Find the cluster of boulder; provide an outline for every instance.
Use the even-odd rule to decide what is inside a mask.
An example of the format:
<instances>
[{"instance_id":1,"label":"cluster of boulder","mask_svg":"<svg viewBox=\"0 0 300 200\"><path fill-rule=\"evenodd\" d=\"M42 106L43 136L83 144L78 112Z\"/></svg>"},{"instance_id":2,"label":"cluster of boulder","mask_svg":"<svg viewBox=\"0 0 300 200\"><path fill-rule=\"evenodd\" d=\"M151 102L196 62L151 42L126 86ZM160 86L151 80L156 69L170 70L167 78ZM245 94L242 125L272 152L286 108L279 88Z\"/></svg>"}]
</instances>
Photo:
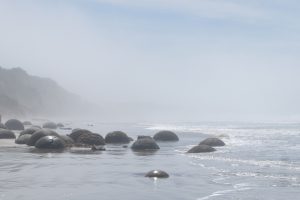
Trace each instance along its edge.
<instances>
[{"instance_id":1,"label":"cluster of boulder","mask_svg":"<svg viewBox=\"0 0 300 200\"><path fill-rule=\"evenodd\" d=\"M33 126L31 122L27 121L23 122L15 119L10 119L4 124L0 123L0 139L15 139L15 144L25 144L29 146L33 146L38 149L63 149L67 147L89 147L92 151L101 150L105 150L103 146L106 144L123 145L125 146L134 140L125 133L121 131L116 131L108 133L104 138L99 134L90 131L85 129L73 129L69 135L60 135L54 130L58 128L68 130L70 128L65 128L62 123L45 122L41 127L37 126ZM172 131L161 131L152 136L154 137L139 135L130 147L134 151L158 151L160 148L157 142L175 142L179 141L179 137ZM224 146L225 144L223 141L217 138L207 138L186 152L189 153L204 153L217 151L214 147ZM145 175L146 177L155 178L168 178L169 176L166 172L159 170L152 170ZM17 139L14 131L21 131ZM31 126L25 129L24 126Z\"/></svg>"},{"instance_id":2,"label":"cluster of boulder","mask_svg":"<svg viewBox=\"0 0 300 200\"><path fill-rule=\"evenodd\" d=\"M21 122L15 119L10 119L4 124L0 123L0 139L16 139L15 144L26 144L29 146L34 146L40 149L62 149L66 147L76 146L83 147L92 147L93 150L97 150L96 146L102 146L106 144L128 144L134 140L125 133L121 131L116 131L108 133L104 138L99 134L90 131L85 129L75 129L68 135L60 135L53 130L64 127L62 123L47 122L42 125L42 128L38 126L32 126L30 121ZM160 149L160 148L157 142L175 142L179 141L179 137L172 131L161 131L152 136L138 136L131 146L132 151L155 151ZM203 153L216 151L215 146L224 146L225 144L223 141L217 138L207 138L194 147L187 151L187 153ZM17 139L12 129L21 131ZM31 126L28 128L24 130L24 126Z\"/></svg>"},{"instance_id":3,"label":"cluster of boulder","mask_svg":"<svg viewBox=\"0 0 300 200\"><path fill-rule=\"evenodd\" d=\"M225 146L225 143L221 140L217 138L208 138L202 141L196 146L195 146L188 151L187 153L200 153L213 152L217 150L213 147L224 146Z\"/></svg>"}]
</instances>

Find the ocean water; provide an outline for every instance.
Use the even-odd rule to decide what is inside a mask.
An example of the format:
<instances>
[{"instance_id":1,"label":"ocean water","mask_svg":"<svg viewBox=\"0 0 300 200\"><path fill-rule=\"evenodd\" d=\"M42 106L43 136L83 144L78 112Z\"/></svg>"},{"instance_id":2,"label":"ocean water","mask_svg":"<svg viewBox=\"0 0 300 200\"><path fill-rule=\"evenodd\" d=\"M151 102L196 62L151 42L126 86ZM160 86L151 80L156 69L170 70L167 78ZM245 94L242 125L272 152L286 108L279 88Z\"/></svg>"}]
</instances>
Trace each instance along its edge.
<instances>
[{"instance_id":1,"label":"ocean water","mask_svg":"<svg viewBox=\"0 0 300 200\"><path fill-rule=\"evenodd\" d=\"M87 128L103 136L110 131L119 130L125 131L128 135L134 138L139 135L153 135L160 130L172 130L178 134L180 141L173 143L158 143L161 149L153 154L139 154L132 152L130 148L114 145L106 145L106 151L100 152L92 152L88 149L80 148L67 149L61 153L42 153L24 145L15 145L13 140L0 140L0 200L37 200L70 199L74 200L115 199L145 200L162 199L194 200L241 199L245 200L264 199L277 200L288 199L300 199L300 124L292 123L175 123L165 124L95 123L91 126L84 122L73 122L68 125L73 128ZM186 151L204 139L212 136L222 138L227 145L223 147L218 147L216 152L201 154L185 154ZM169 173L170 179L153 179L144 177L145 173L154 169L160 169ZM57 130L61 134L67 134L71 131Z\"/></svg>"}]
</instances>

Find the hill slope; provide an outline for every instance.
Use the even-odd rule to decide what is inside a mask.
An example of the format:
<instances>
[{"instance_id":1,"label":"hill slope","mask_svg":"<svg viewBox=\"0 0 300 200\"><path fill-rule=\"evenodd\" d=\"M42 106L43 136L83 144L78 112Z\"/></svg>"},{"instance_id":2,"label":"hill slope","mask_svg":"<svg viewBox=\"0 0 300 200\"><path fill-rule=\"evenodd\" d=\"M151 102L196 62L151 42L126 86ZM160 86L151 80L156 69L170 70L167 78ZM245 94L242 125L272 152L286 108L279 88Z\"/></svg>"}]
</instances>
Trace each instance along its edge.
<instances>
[{"instance_id":1,"label":"hill slope","mask_svg":"<svg viewBox=\"0 0 300 200\"><path fill-rule=\"evenodd\" d=\"M28 75L22 68L5 69L0 66L0 114L5 115L22 117L27 116L67 116L75 114L80 114L85 111L87 111L89 106L78 96L67 91L58 85L57 83L50 79Z\"/></svg>"}]
</instances>

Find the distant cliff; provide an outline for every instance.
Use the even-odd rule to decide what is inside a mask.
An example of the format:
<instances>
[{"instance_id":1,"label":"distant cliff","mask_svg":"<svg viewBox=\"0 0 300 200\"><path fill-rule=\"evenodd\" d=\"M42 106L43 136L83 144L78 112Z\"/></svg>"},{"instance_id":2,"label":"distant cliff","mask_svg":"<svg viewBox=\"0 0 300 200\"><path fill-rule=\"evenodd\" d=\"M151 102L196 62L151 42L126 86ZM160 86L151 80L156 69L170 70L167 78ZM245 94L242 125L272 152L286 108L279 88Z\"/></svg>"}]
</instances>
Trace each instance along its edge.
<instances>
[{"instance_id":1,"label":"distant cliff","mask_svg":"<svg viewBox=\"0 0 300 200\"><path fill-rule=\"evenodd\" d=\"M88 110L92 110L92 106L83 101L80 97L67 91L51 79L28 75L22 68L5 69L0 66L0 114L4 115L24 117L27 116L67 116L86 113Z\"/></svg>"}]
</instances>

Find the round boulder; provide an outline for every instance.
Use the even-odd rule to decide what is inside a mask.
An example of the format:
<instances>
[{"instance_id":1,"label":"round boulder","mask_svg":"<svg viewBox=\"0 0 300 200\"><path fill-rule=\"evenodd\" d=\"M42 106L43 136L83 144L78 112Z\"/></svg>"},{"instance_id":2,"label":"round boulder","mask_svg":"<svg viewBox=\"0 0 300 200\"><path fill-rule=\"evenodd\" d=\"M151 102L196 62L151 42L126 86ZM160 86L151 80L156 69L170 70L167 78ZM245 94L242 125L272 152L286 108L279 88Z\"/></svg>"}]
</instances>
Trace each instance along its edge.
<instances>
[{"instance_id":1,"label":"round boulder","mask_svg":"<svg viewBox=\"0 0 300 200\"><path fill-rule=\"evenodd\" d=\"M35 146L35 143L41 138L45 136L57 136L58 138L58 134L56 132L49 129L41 129L33 133L31 137L27 143L28 146Z\"/></svg>"},{"instance_id":2,"label":"round boulder","mask_svg":"<svg viewBox=\"0 0 300 200\"><path fill-rule=\"evenodd\" d=\"M15 141L16 144L27 144L29 140L31 137L31 135L29 134L22 134L24 135L20 135Z\"/></svg>"},{"instance_id":3,"label":"round boulder","mask_svg":"<svg viewBox=\"0 0 300 200\"><path fill-rule=\"evenodd\" d=\"M57 123L57 127L59 128L63 128L65 126L61 123Z\"/></svg>"},{"instance_id":4,"label":"round boulder","mask_svg":"<svg viewBox=\"0 0 300 200\"><path fill-rule=\"evenodd\" d=\"M93 133L88 130L84 129L74 129L70 135L68 136L70 137L75 141L77 141L78 137L83 134L88 133Z\"/></svg>"},{"instance_id":5,"label":"round boulder","mask_svg":"<svg viewBox=\"0 0 300 200\"><path fill-rule=\"evenodd\" d=\"M179 141L179 138L178 137L174 132L170 131L161 131L157 133L156 133L153 137L154 140L159 141Z\"/></svg>"},{"instance_id":6,"label":"round boulder","mask_svg":"<svg viewBox=\"0 0 300 200\"><path fill-rule=\"evenodd\" d=\"M106 135L105 140L106 143L117 144L126 144L130 142L130 139L127 135L127 134L121 131L113 131L115 132L111 132Z\"/></svg>"},{"instance_id":7,"label":"round boulder","mask_svg":"<svg viewBox=\"0 0 300 200\"><path fill-rule=\"evenodd\" d=\"M85 134L81 134L78 138L77 137L76 144L89 145L105 145L105 141L103 137L101 135L94 133L83 133Z\"/></svg>"},{"instance_id":8,"label":"round boulder","mask_svg":"<svg viewBox=\"0 0 300 200\"><path fill-rule=\"evenodd\" d=\"M145 176L145 177L154 178L168 178L169 176L169 174L163 171L159 170L151 170L153 171L149 171Z\"/></svg>"},{"instance_id":9,"label":"round boulder","mask_svg":"<svg viewBox=\"0 0 300 200\"><path fill-rule=\"evenodd\" d=\"M28 128L24 130L20 133L20 136L23 135L27 134L31 135L37 131L41 129L37 127L31 127L29 128Z\"/></svg>"},{"instance_id":10,"label":"round boulder","mask_svg":"<svg viewBox=\"0 0 300 200\"><path fill-rule=\"evenodd\" d=\"M74 142L75 143L73 139L70 137L66 135L59 135L60 138L65 142L66 146L70 146L68 147L73 146Z\"/></svg>"},{"instance_id":11,"label":"round boulder","mask_svg":"<svg viewBox=\"0 0 300 200\"><path fill-rule=\"evenodd\" d=\"M0 139L15 139L16 137L14 133L12 131L4 129L0 129Z\"/></svg>"},{"instance_id":12,"label":"round boulder","mask_svg":"<svg viewBox=\"0 0 300 200\"><path fill-rule=\"evenodd\" d=\"M205 144L206 145L213 146L211 147L220 146L225 146L225 143L221 140L217 138L208 138L199 143L199 145Z\"/></svg>"},{"instance_id":13,"label":"round boulder","mask_svg":"<svg viewBox=\"0 0 300 200\"><path fill-rule=\"evenodd\" d=\"M36 148L41 149L63 149L65 147L65 143L61 138L56 136L52 136L48 135L49 136L45 136L36 141L35 146Z\"/></svg>"},{"instance_id":14,"label":"round boulder","mask_svg":"<svg viewBox=\"0 0 300 200\"><path fill-rule=\"evenodd\" d=\"M157 144L154 139L150 138L142 138L137 140L132 144L131 149L137 151L152 150L156 150L160 149L158 145Z\"/></svg>"},{"instance_id":15,"label":"round boulder","mask_svg":"<svg viewBox=\"0 0 300 200\"><path fill-rule=\"evenodd\" d=\"M31 126L33 124L29 121L24 121L23 124L25 126Z\"/></svg>"},{"instance_id":16,"label":"round boulder","mask_svg":"<svg viewBox=\"0 0 300 200\"><path fill-rule=\"evenodd\" d=\"M213 152L217 150L212 147L207 145L199 145L197 146L196 146L190 149L187 153L204 153Z\"/></svg>"},{"instance_id":17,"label":"round boulder","mask_svg":"<svg viewBox=\"0 0 300 200\"><path fill-rule=\"evenodd\" d=\"M0 123L0 129L7 129L7 127L2 123Z\"/></svg>"},{"instance_id":18,"label":"round boulder","mask_svg":"<svg viewBox=\"0 0 300 200\"><path fill-rule=\"evenodd\" d=\"M43 128L52 129L57 129L57 127L56 123L52 122L47 122L43 124Z\"/></svg>"},{"instance_id":19,"label":"round boulder","mask_svg":"<svg viewBox=\"0 0 300 200\"><path fill-rule=\"evenodd\" d=\"M11 119L9 120L5 123L5 126L10 130L24 130L24 126L22 122L16 119Z\"/></svg>"}]
</instances>

